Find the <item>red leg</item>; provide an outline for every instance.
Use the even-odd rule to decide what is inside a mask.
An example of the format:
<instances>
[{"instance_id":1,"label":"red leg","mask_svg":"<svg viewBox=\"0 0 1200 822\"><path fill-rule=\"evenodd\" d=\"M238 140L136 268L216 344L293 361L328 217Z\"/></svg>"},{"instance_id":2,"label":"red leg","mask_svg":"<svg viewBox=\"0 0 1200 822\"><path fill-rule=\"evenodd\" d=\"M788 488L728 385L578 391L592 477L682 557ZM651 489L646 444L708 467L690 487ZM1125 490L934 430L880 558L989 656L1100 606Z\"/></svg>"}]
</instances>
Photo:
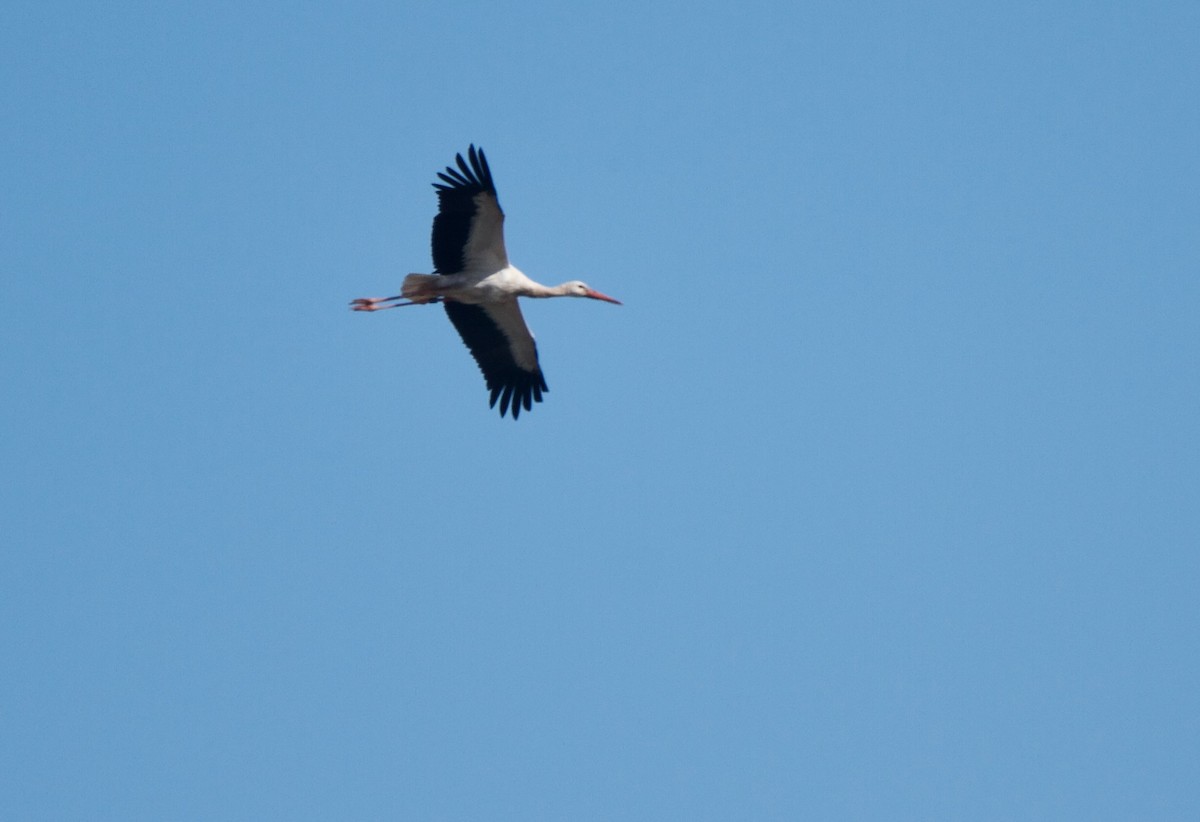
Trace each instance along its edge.
<instances>
[{"instance_id":1,"label":"red leg","mask_svg":"<svg viewBox=\"0 0 1200 822\"><path fill-rule=\"evenodd\" d=\"M429 303L439 302L441 298L426 299L419 302L413 301L405 301L403 296L398 295L393 297L381 298L359 298L351 301L352 310L370 312L392 308ZM382 303L392 303L386 306Z\"/></svg>"}]
</instances>

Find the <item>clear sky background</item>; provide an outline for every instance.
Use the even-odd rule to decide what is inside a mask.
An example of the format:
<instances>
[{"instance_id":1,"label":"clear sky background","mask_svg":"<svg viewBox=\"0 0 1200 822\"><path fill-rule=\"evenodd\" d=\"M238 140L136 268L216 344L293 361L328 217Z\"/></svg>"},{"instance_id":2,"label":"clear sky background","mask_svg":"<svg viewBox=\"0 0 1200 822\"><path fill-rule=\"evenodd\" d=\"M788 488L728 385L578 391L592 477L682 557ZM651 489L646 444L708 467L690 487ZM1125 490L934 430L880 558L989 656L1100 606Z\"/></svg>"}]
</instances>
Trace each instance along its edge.
<instances>
[{"instance_id":1,"label":"clear sky background","mask_svg":"<svg viewBox=\"0 0 1200 822\"><path fill-rule=\"evenodd\" d=\"M1200 819L1200 6L1190 2L615 3L4 3L0 11L0 477L0 818L16 820L279 820ZM486 147L507 217L511 259L546 283L578 278L626 303L553 300L526 306L552 392L517 423L488 410L482 380L440 308L352 314L350 298L394 293L404 273L428 270L434 175L472 142Z\"/></svg>"}]
</instances>

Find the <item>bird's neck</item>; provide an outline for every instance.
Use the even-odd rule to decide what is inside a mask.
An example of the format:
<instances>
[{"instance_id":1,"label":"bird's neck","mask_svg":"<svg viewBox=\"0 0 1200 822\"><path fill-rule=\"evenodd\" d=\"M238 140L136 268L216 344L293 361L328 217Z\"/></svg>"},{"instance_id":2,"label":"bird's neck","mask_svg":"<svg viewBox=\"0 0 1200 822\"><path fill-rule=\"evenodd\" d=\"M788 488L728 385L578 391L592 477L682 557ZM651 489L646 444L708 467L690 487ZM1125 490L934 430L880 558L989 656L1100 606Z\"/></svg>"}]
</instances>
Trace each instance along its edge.
<instances>
[{"instance_id":1,"label":"bird's neck","mask_svg":"<svg viewBox=\"0 0 1200 822\"><path fill-rule=\"evenodd\" d=\"M533 280L518 269L511 265L499 275L508 285L510 292L529 298L546 298L568 296L573 295L570 289L571 281L555 286L547 286Z\"/></svg>"},{"instance_id":2,"label":"bird's neck","mask_svg":"<svg viewBox=\"0 0 1200 822\"><path fill-rule=\"evenodd\" d=\"M547 286L531 281L525 293L525 296L536 298L546 298L567 296L567 284L555 286Z\"/></svg>"},{"instance_id":3,"label":"bird's neck","mask_svg":"<svg viewBox=\"0 0 1200 822\"><path fill-rule=\"evenodd\" d=\"M505 283L505 287L509 293L525 297L538 298L557 296L554 289L534 281L514 266L509 266L494 277Z\"/></svg>"}]
</instances>

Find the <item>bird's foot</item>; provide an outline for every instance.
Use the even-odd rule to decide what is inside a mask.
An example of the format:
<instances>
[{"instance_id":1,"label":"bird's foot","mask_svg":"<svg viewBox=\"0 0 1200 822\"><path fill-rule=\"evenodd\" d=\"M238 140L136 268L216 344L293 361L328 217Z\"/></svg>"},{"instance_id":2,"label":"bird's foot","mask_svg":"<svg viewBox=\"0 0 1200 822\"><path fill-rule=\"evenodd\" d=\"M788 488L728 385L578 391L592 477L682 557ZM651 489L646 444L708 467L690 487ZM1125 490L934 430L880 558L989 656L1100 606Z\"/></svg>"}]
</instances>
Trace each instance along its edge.
<instances>
[{"instance_id":1,"label":"bird's foot","mask_svg":"<svg viewBox=\"0 0 1200 822\"><path fill-rule=\"evenodd\" d=\"M350 311L378 311L384 309L393 307L382 303L400 299L395 296L360 296L360 298L355 300L350 300Z\"/></svg>"}]
</instances>

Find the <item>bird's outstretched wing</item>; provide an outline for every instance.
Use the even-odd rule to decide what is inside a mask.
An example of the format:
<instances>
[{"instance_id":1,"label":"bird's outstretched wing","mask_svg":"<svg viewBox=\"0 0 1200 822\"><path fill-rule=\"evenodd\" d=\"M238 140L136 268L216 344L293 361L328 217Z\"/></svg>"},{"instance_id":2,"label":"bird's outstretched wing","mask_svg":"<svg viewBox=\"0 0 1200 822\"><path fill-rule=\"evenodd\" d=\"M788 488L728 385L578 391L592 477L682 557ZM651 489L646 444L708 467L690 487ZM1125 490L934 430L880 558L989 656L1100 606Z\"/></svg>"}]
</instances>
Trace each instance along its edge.
<instances>
[{"instance_id":1,"label":"bird's outstretched wing","mask_svg":"<svg viewBox=\"0 0 1200 822\"><path fill-rule=\"evenodd\" d=\"M457 169L450 165L437 175L443 182L434 184L439 201L439 211L433 220L432 253L435 271L440 274L454 274L466 271L492 273L508 265L503 235L504 214L499 205L495 188L484 152L471 144L466 159L460 154L456 155Z\"/></svg>"},{"instance_id":2,"label":"bird's outstretched wing","mask_svg":"<svg viewBox=\"0 0 1200 822\"><path fill-rule=\"evenodd\" d=\"M543 394L548 388L538 362L536 344L524 321L517 302L515 298L504 302L476 305L445 301L445 310L483 373L490 395L490 408L499 401L502 418L511 408L512 419L517 419L522 409L530 411L534 402L541 402Z\"/></svg>"}]
</instances>

